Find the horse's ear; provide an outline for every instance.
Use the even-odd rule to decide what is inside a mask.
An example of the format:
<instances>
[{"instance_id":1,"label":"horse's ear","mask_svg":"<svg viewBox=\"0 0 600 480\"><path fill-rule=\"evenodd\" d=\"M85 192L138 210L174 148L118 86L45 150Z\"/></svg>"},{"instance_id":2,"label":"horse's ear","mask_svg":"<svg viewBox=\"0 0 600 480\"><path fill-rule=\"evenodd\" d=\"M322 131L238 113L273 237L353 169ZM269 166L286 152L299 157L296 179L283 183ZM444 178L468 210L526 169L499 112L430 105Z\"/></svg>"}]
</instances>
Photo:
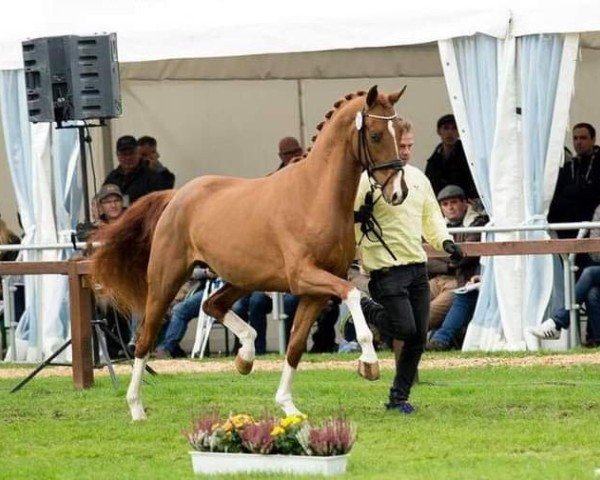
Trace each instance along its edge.
<instances>
[{"instance_id":1,"label":"horse's ear","mask_svg":"<svg viewBox=\"0 0 600 480\"><path fill-rule=\"evenodd\" d=\"M366 104L368 108L372 108L378 96L378 94L377 85L373 85L370 89L367 95L366 102Z\"/></svg>"},{"instance_id":2,"label":"horse's ear","mask_svg":"<svg viewBox=\"0 0 600 480\"><path fill-rule=\"evenodd\" d=\"M407 85L405 85L402 89L401 91L389 94L388 97L389 100L392 105L395 104L404 93L407 87Z\"/></svg>"}]
</instances>

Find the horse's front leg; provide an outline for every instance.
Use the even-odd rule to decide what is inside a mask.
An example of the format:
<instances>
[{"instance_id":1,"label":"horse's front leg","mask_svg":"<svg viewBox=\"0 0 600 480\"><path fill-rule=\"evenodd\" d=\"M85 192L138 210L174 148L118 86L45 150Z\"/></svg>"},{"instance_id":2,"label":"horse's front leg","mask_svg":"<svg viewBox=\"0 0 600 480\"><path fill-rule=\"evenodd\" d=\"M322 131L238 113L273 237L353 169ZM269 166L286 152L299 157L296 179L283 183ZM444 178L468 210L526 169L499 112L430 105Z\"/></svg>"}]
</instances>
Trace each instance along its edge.
<instances>
[{"instance_id":1,"label":"horse's front leg","mask_svg":"<svg viewBox=\"0 0 600 480\"><path fill-rule=\"evenodd\" d=\"M282 375L275 399L287 415L299 414L301 413L296 407L292 398L292 388L293 378L296 372L297 367L306 348L307 339L311 328L318 315L328 301L328 297L311 297L303 296L300 301L295 315L284 365Z\"/></svg>"},{"instance_id":2,"label":"horse's front leg","mask_svg":"<svg viewBox=\"0 0 600 480\"><path fill-rule=\"evenodd\" d=\"M362 352L359 359L358 372L362 377L371 380L378 380L380 373L378 358L373 345L373 336L367 324L360 305L360 291L349 282L338 277L324 270L313 268L302 271L297 283L297 290L302 294L321 294L339 297L348 307L352 316L356 330L357 340L361 347Z\"/></svg>"}]
</instances>

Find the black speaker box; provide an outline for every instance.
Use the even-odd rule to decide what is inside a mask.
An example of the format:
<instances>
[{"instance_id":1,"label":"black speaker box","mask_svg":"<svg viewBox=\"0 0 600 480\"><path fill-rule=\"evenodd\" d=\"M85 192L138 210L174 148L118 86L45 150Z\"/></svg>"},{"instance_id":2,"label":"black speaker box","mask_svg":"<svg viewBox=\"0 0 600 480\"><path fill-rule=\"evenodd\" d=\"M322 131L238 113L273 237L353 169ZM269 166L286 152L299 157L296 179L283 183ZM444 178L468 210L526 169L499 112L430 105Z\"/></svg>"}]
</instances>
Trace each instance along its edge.
<instances>
[{"instance_id":1,"label":"black speaker box","mask_svg":"<svg viewBox=\"0 0 600 480\"><path fill-rule=\"evenodd\" d=\"M31 122L61 122L65 121L115 118L122 114L116 33L105 35L45 37L22 42L29 117Z\"/></svg>"}]
</instances>

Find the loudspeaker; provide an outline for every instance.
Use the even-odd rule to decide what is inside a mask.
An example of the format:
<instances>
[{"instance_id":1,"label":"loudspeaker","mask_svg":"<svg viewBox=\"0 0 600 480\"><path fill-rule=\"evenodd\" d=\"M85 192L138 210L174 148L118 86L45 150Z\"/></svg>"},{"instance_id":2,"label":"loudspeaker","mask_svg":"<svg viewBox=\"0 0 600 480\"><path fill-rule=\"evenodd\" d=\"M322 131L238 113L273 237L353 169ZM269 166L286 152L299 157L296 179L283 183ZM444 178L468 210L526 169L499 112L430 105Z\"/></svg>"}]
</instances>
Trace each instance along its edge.
<instances>
[{"instance_id":1,"label":"loudspeaker","mask_svg":"<svg viewBox=\"0 0 600 480\"><path fill-rule=\"evenodd\" d=\"M122 115L116 33L105 35L45 37L22 42L29 116L30 122L59 122L74 120L105 119L112 118Z\"/></svg>"}]
</instances>

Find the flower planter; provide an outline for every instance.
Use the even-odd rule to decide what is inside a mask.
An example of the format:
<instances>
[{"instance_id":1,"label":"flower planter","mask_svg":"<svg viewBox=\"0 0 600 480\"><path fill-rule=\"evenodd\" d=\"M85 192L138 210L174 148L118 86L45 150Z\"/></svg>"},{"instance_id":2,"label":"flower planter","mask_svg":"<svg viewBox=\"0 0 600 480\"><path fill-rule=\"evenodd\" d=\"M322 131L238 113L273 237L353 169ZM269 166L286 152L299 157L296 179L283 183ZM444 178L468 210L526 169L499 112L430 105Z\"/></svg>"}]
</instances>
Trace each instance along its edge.
<instances>
[{"instance_id":1,"label":"flower planter","mask_svg":"<svg viewBox=\"0 0 600 480\"><path fill-rule=\"evenodd\" d=\"M203 452L195 451L190 451L194 474L221 474L254 472L295 474L302 475L316 475L331 476L345 473L348 455L328 456L330 457L285 455L269 455L237 453Z\"/></svg>"}]
</instances>

